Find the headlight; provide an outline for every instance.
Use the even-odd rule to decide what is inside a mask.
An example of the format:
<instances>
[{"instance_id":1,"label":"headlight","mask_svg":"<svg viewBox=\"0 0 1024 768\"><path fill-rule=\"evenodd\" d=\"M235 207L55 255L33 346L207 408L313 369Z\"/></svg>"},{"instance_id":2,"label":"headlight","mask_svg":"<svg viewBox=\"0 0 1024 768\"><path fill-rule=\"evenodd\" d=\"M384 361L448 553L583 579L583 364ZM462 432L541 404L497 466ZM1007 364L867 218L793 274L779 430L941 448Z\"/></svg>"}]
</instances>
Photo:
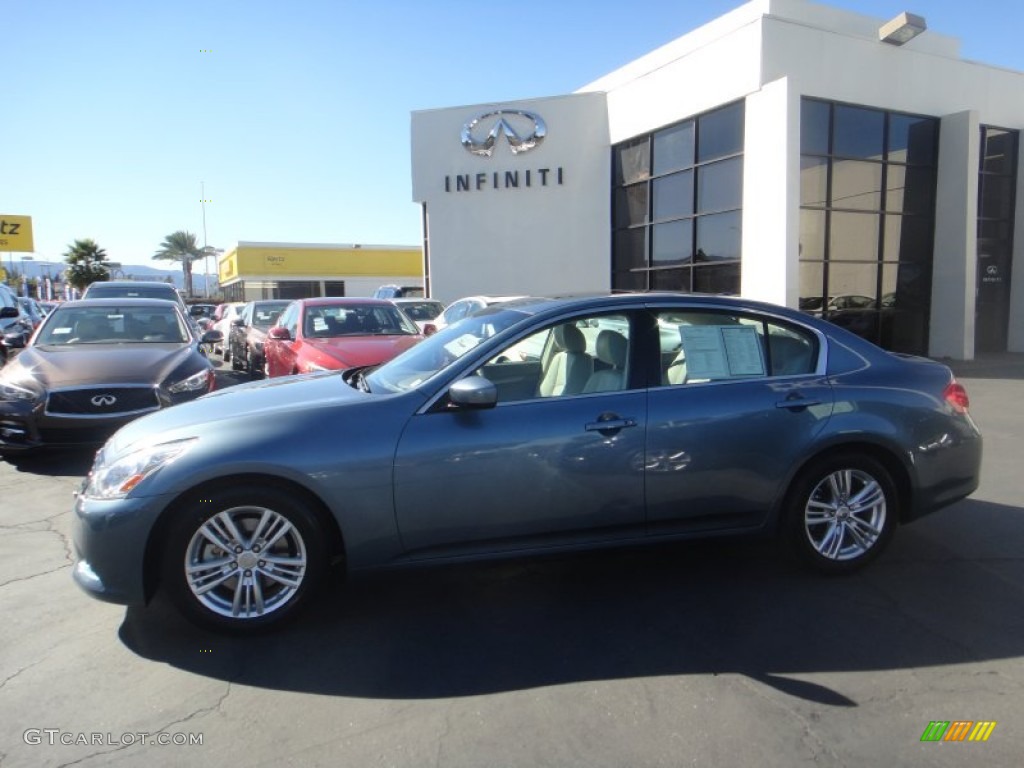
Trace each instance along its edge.
<instances>
[{"instance_id":1,"label":"headlight","mask_svg":"<svg viewBox=\"0 0 1024 768\"><path fill-rule=\"evenodd\" d=\"M170 392L176 394L184 392L193 392L209 388L209 380L213 371L203 370L167 387Z\"/></svg>"},{"instance_id":2,"label":"headlight","mask_svg":"<svg viewBox=\"0 0 1024 768\"><path fill-rule=\"evenodd\" d=\"M98 456L97 462L89 476L84 495L88 497L102 499L112 499L123 498L143 480L181 455L195 442L195 437L184 440L150 446L130 453L108 466L104 466L105 458L101 452Z\"/></svg>"},{"instance_id":3,"label":"headlight","mask_svg":"<svg viewBox=\"0 0 1024 768\"><path fill-rule=\"evenodd\" d=\"M35 401L41 399L41 393L26 386L3 381L0 381L0 401Z\"/></svg>"}]
</instances>

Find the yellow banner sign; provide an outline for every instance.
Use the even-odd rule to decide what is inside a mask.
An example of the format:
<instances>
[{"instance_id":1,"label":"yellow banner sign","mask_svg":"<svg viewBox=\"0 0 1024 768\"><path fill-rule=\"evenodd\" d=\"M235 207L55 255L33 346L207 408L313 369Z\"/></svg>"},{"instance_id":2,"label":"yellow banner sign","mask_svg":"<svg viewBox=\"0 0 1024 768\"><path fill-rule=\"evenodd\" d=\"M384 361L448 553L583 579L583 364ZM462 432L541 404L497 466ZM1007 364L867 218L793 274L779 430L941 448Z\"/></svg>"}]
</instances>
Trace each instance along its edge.
<instances>
[{"instance_id":1,"label":"yellow banner sign","mask_svg":"<svg viewBox=\"0 0 1024 768\"><path fill-rule=\"evenodd\" d=\"M31 216L25 216L0 214L0 251L20 252L29 253L34 252Z\"/></svg>"}]
</instances>

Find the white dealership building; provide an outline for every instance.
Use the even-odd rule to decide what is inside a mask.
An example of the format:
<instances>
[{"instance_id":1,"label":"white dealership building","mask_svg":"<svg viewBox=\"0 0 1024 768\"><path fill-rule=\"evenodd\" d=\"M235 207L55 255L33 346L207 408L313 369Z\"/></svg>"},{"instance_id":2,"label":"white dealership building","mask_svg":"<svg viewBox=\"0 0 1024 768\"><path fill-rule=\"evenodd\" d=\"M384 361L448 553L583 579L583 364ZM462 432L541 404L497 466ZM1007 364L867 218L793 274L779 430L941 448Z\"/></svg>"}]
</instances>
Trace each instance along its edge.
<instances>
[{"instance_id":1,"label":"white dealership building","mask_svg":"<svg viewBox=\"0 0 1024 768\"><path fill-rule=\"evenodd\" d=\"M1018 141L1024 122L1024 74L962 59L957 39L928 28L924 18L904 13L888 21L799 0L754 0L570 94L421 111L412 113L412 198L423 206L425 279L431 294L446 301L468 294L543 294L631 289L664 289L738 294L822 313L891 349L962 359L986 352L1024 351L1024 238L1013 237L1024 210Z\"/></svg>"}]
</instances>

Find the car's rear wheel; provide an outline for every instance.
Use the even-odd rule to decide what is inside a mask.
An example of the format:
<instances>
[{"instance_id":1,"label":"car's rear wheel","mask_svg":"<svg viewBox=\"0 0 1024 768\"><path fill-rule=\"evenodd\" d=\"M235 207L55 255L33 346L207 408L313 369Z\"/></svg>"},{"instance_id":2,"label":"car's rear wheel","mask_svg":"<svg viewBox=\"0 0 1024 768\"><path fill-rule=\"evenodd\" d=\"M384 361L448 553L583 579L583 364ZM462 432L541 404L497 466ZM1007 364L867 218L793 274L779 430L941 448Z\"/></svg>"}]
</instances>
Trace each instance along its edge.
<instances>
[{"instance_id":1,"label":"car's rear wheel","mask_svg":"<svg viewBox=\"0 0 1024 768\"><path fill-rule=\"evenodd\" d=\"M798 477L788 498L787 519L790 538L799 556L814 569L828 573L846 573L862 567L879 555L892 537L899 514L899 497L890 473L880 462L868 456L856 454L843 454L826 458L812 465Z\"/></svg>"},{"instance_id":2,"label":"car's rear wheel","mask_svg":"<svg viewBox=\"0 0 1024 768\"><path fill-rule=\"evenodd\" d=\"M232 371L238 371L242 370L245 361L241 359L237 352L231 351L228 356L228 359L230 359Z\"/></svg>"},{"instance_id":3,"label":"car's rear wheel","mask_svg":"<svg viewBox=\"0 0 1024 768\"><path fill-rule=\"evenodd\" d=\"M187 617L203 626L240 632L258 631L288 621L307 601L322 577L327 564L326 538L313 512L292 496L274 487L251 487L228 489L196 495L174 510L176 520L169 537L162 564L163 585L170 598Z\"/></svg>"}]
</instances>

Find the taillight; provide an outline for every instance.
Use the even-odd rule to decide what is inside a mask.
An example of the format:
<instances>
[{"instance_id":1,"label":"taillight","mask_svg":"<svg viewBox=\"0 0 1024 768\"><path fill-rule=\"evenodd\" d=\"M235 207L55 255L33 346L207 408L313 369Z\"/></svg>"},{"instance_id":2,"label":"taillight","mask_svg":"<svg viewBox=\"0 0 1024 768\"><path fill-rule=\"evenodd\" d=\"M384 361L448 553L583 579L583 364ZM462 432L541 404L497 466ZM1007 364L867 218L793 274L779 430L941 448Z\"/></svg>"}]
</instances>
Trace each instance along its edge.
<instances>
[{"instance_id":1,"label":"taillight","mask_svg":"<svg viewBox=\"0 0 1024 768\"><path fill-rule=\"evenodd\" d=\"M966 413L970 405L969 398L965 388L954 379L945 389L943 393L944 400L952 406L954 410L960 413Z\"/></svg>"},{"instance_id":2,"label":"taillight","mask_svg":"<svg viewBox=\"0 0 1024 768\"><path fill-rule=\"evenodd\" d=\"M216 387L216 376L215 371L211 369L208 372L208 392L214 391Z\"/></svg>"}]
</instances>

